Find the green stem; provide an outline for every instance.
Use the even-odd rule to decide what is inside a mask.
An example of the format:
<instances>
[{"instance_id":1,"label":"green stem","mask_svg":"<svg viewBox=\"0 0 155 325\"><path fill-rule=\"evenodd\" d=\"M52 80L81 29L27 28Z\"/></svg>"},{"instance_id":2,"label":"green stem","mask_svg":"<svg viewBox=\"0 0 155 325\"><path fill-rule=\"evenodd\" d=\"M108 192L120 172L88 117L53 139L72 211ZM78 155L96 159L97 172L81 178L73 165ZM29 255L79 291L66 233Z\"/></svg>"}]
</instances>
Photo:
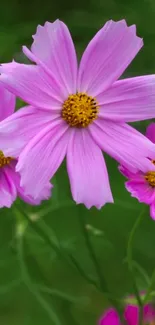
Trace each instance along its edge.
<instances>
[{"instance_id":1,"label":"green stem","mask_svg":"<svg viewBox=\"0 0 155 325\"><path fill-rule=\"evenodd\" d=\"M143 325L143 305L140 307L139 305L139 325Z\"/></svg>"},{"instance_id":2,"label":"green stem","mask_svg":"<svg viewBox=\"0 0 155 325\"><path fill-rule=\"evenodd\" d=\"M93 285L98 289L99 289L98 285L97 284L89 275L85 274L85 273L81 267L82 266L78 264L78 263L72 254L69 254L70 259L72 263L79 272L83 278L86 278L84 279Z\"/></svg>"},{"instance_id":3,"label":"green stem","mask_svg":"<svg viewBox=\"0 0 155 325\"><path fill-rule=\"evenodd\" d=\"M46 293L54 297L56 297L61 298L61 299L71 303L80 304L88 304L89 300L90 299L86 296L77 297L69 295L69 294L62 292L56 289L52 289L48 287L36 284L36 288L41 292Z\"/></svg>"},{"instance_id":4,"label":"green stem","mask_svg":"<svg viewBox=\"0 0 155 325\"><path fill-rule=\"evenodd\" d=\"M56 289L52 289L49 287L49 283L42 270L38 262L38 261L35 256L32 256L32 260L33 264L31 263L37 270L38 274L43 281L44 283L44 285L40 285L33 283L33 287L37 289L37 291L47 293L51 295L51 296L58 297L69 302L75 303L79 303L83 301L84 303L87 299L87 297L80 297L82 298L73 297L70 295L60 291ZM29 244L26 240L26 245L28 251L29 248Z\"/></svg>"},{"instance_id":5,"label":"green stem","mask_svg":"<svg viewBox=\"0 0 155 325\"><path fill-rule=\"evenodd\" d=\"M82 212L80 211L79 215L79 219L82 232L84 236L86 245L90 256L97 274L98 276L99 281L100 285L100 289L108 299L111 304L115 307L118 312L121 319L122 319L122 311L120 305L119 300L114 298L109 294L109 289L108 291L106 280L105 280L100 266L94 250L88 233L86 228L85 219L83 215L83 210Z\"/></svg>"},{"instance_id":6,"label":"green stem","mask_svg":"<svg viewBox=\"0 0 155 325\"><path fill-rule=\"evenodd\" d=\"M94 252L93 253L93 258L95 258L95 262L97 262L98 269L99 271L100 277L102 277L102 287L97 285L96 281L86 274L85 273L79 264L76 260L71 254L67 254L67 256L66 257L66 252L62 249L60 245L58 245L52 240L52 236L50 236L50 232L45 222L41 221L41 228L37 223L37 222L32 221L25 212L18 206L20 205L16 205L16 208L20 214L24 216L28 223L37 234L54 250L59 257L60 257L67 263L71 266L75 268L82 277L83 278L89 283L90 283L103 292L103 287L105 291L106 285L102 274L100 271L100 267ZM121 318L121 315L119 306L121 303L119 298L115 298L108 292L104 292L104 294L107 298L115 307L119 313ZM86 231L85 227L84 228Z\"/></svg>"},{"instance_id":7,"label":"green stem","mask_svg":"<svg viewBox=\"0 0 155 325\"><path fill-rule=\"evenodd\" d=\"M99 283L100 281L100 286L103 292L107 292L107 285L105 280L101 271L100 264L99 266L98 260L94 251L89 235L87 229L86 231L86 226L84 216L83 218L83 213L80 213L79 216L79 218L81 229L83 233L85 240L86 245L90 256L97 274L98 275Z\"/></svg>"},{"instance_id":8,"label":"green stem","mask_svg":"<svg viewBox=\"0 0 155 325\"><path fill-rule=\"evenodd\" d=\"M150 284L150 279L146 271L146 270L143 269L140 264L139 264L135 261L133 261L133 265L136 270L137 268L137 270L141 275L145 281L147 286Z\"/></svg>"},{"instance_id":9,"label":"green stem","mask_svg":"<svg viewBox=\"0 0 155 325\"><path fill-rule=\"evenodd\" d=\"M49 246L55 251L58 256L61 256L61 250L59 248L54 242L48 234L47 236L47 230L45 233L44 229L45 230L44 224L42 222L42 228L39 227L37 223L37 222L32 221L25 212L26 211L20 210L22 209L18 206L16 206L16 209L19 210L19 211L25 218L28 222L28 224L30 224L32 228L46 243L48 243Z\"/></svg>"},{"instance_id":10,"label":"green stem","mask_svg":"<svg viewBox=\"0 0 155 325\"><path fill-rule=\"evenodd\" d=\"M18 257L20 265L21 272L22 278L24 282L29 290L35 297L42 307L47 313L49 317L53 324L57 325L61 325L61 323L54 311L52 310L52 306L47 303L47 302L42 296L36 289L36 288L31 281L27 270L24 258L23 251L23 240L22 236L17 238L17 249Z\"/></svg>"},{"instance_id":11,"label":"green stem","mask_svg":"<svg viewBox=\"0 0 155 325\"><path fill-rule=\"evenodd\" d=\"M52 239L50 238L53 236L50 236L48 227L47 226L45 223L46 222L41 221L41 227L35 222L30 219L25 212L24 210L23 212L19 206L16 206L16 210L17 208L21 214L24 215L25 219L27 220L29 225L31 225L32 229L51 247L59 257L60 257L67 263L71 266L77 269L77 270L82 277L90 283L96 286L97 288L97 285L89 276L85 274L81 267L70 253L68 256L66 256L66 252L63 251L60 246L56 245Z\"/></svg>"},{"instance_id":12,"label":"green stem","mask_svg":"<svg viewBox=\"0 0 155 325\"><path fill-rule=\"evenodd\" d=\"M143 310L143 302L139 293L139 291L135 276L134 272L133 263L133 242L136 231L142 220L145 215L145 209L143 209L139 215L139 217L137 218L135 223L131 231L128 242L127 249L127 259L129 270L131 274L133 283L133 287L136 299L139 306L139 323L140 325L142 324Z\"/></svg>"},{"instance_id":13,"label":"green stem","mask_svg":"<svg viewBox=\"0 0 155 325\"><path fill-rule=\"evenodd\" d=\"M148 302L150 294L151 294L155 281L155 270L154 270L152 275L150 283L147 290L146 294L144 298L144 304L146 304Z\"/></svg>"}]
</instances>

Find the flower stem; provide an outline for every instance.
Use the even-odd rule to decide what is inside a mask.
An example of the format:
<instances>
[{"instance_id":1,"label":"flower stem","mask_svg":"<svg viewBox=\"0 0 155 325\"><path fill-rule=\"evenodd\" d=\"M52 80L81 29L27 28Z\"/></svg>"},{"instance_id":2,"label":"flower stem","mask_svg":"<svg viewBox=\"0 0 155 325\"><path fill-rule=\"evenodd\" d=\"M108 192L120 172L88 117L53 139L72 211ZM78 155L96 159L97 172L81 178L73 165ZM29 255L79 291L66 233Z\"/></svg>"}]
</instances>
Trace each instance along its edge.
<instances>
[{"instance_id":1,"label":"flower stem","mask_svg":"<svg viewBox=\"0 0 155 325\"><path fill-rule=\"evenodd\" d=\"M49 305L48 303L43 297L33 284L34 283L32 283L27 270L24 258L23 245L23 236L21 236L17 238L17 250L20 267L22 278L29 291L33 294L36 299L47 313L49 317L53 324L57 325L61 325L60 319L58 317L56 313L55 313L51 304Z\"/></svg>"},{"instance_id":2,"label":"flower stem","mask_svg":"<svg viewBox=\"0 0 155 325\"><path fill-rule=\"evenodd\" d=\"M18 206L16 206L16 208L24 217L28 222L28 223L37 234L54 250L58 257L62 258L62 260L72 267L76 268L76 269L81 276L87 281L93 285L97 287L97 283L86 274L85 273L81 267L75 259L71 254L66 254L60 245L56 244L53 240L51 235L50 237L50 232L47 226L43 220L41 220L41 228L37 223L37 222L32 221L28 216L25 211L24 211Z\"/></svg>"},{"instance_id":3,"label":"flower stem","mask_svg":"<svg viewBox=\"0 0 155 325\"><path fill-rule=\"evenodd\" d=\"M81 266L76 260L72 254L68 253L66 253L59 243L55 240L53 238L53 232L51 236L51 234L49 229L45 222L42 220L40 220L40 226L37 221L32 221L27 214L22 208L20 205L15 205L14 207L17 212L24 216L28 223L37 234L54 250L58 257L62 258L66 263L72 267L76 268L76 269L81 276L89 283L93 285L99 290L104 293L105 296L109 301L117 310L121 319L122 312L121 307L122 303L120 299L114 297L108 292L106 288L107 288L106 283L102 274L98 261L94 252L90 241L89 236L87 238L87 243L91 252L91 257L92 257L95 264L95 268L97 268L97 274L99 277L100 281L100 285L86 273L84 271L81 267ZM86 236L88 235L84 223L84 229Z\"/></svg>"},{"instance_id":4,"label":"flower stem","mask_svg":"<svg viewBox=\"0 0 155 325\"><path fill-rule=\"evenodd\" d=\"M149 276L146 271L144 268L143 270L143 268L140 264L135 261L133 261L133 266L134 264L135 269L137 269L137 270L141 275L145 281L147 286L148 285L150 284L150 280Z\"/></svg>"},{"instance_id":5,"label":"flower stem","mask_svg":"<svg viewBox=\"0 0 155 325\"><path fill-rule=\"evenodd\" d=\"M143 209L140 213L133 227L129 236L129 238L127 248L127 259L129 270L131 274L133 283L133 287L136 299L139 306L139 323L140 325L142 324L143 312L143 302L141 298L136 280L134 272L133 263L133 242L136 231L142 220L145 215L146 209Z\"/></svg>"},{"instance_id":6,"label":"flower stem","mask_svg":"<svg viewBox=\"0 0 155 325\"><path fill-rule=\"evenodd\" d=\"M92 245L90 238L85 226L86 226L84 218L82 213L80 213L79 216L79 218L81 229L83 233L85 240L86 245L89 252L89 254L94 265L96 272L97 275L100 283L100 287L101 287L103 292L106 291L107 293L107 285L105 280L102 274L100 266L98 262L98 260L95 253L93 248Z\"/></svg>"},{"instance_id":7,"label":"flower stem","mask_svg":"<svg viewBox=\"0 0 155 325\"><path fill-rule=\"evenodd\" d=\"M99 281L100 286L99 284L100 289L105 295L108 299L111 304L115 307L119 314L120 318L122 318L121 304L119 303L118 299L113 298L109 293L109 292L106 281L103 276L102 271L97 258L91 242L89 234L87 231L86 226L85 219L83 215L83 211L81 212L80 210L79 216L80 226L85 239L85 242L90 256L97 274Z\"/></svg>"},{"instance_id":8,"label":"flower stem","mask_svg":"<svg viewBox=\"0 0 155 325\"><path fill-rule=\"evenodd\" d=\"M61 249L60 251L59 247L52 238L47 232L46 226L42 221L42 227L39 226L37 221L32 221L27 214L21 207L20 205L15 205L14 207L15 211L19 212L21 216L22 216L26 219L28 223L32 228L39 236L40 237L55 251L58 256L62 255L61 254Z\"/></svg>"},{"instance_id":9,"label":"flower stem","mask_svg":"<svg viewBox=\"0 0 155 325\"><path fill-rule=\"evenodd\" d=\"M154 269L151 279L150 283L147 290L146 294L144 298L144 304L148 303L149 298L152 291L153 287L155 283L155 269Z\"/></svg>"},{"instance_id":10,"label":"flower stem","mask_svg":"<svg viewBox=\"0 0 155 325\"><path fill-rule=\"evenodd\" d=\"M79 272L84 279L93 285L98 289L99 289L97 284L94 279L93 279L89 276L86 274L85 273L77 261L72 254L69 254L70 259L75 267Z\"/></svg>"}]
</instances>

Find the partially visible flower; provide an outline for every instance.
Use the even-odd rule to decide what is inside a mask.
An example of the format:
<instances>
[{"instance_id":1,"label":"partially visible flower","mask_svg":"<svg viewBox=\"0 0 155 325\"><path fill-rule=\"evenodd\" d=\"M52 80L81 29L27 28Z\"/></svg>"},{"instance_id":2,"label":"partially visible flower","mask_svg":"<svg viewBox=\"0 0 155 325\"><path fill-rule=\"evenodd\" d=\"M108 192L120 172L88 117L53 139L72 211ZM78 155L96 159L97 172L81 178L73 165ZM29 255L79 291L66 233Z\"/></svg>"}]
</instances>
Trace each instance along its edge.
<instances>
[{"instance_id":1,"label":"partially visible flower","mask_svg":"<svg viewBox=\"0 0 155 325\"><path fill-rule=\"evenodd\" d=\"M139 309L136 305L132 305L130 304L125 307L124 315L123 315L125 322L126 320L126 325L140 325L139 322ZM118 314L115 309L111 309L108 309L102 316L98 323L98 325L121 325L121 321ZM148 304L149 305L145 305L143 309L143 325L155 325L155 310L152 305Z\"/></svg>"},{"instance_id":2,"label":"partially visible flower","mask_svg":"<svg viewBox=\"0 0 155 325\"><path fill-rule=\"evenodd\" d=\"M155 146L145 137L126 123L155 117L155 75L136 77L123 80L118 80L144 44L142 39L137 36L135 25L128 27L125 20L115 22L111 20L107 22L89 43L82 57L78 68L76 53L72 39L67 26L62 22L58 20L52 23L46 22L44 26L38 26L31 49L24 47L23 51L36 65L21 64L14 62L1 65L0 70L1 74L0 79L9 90L34 107L28 107L15 114L0 126L0 146L8 143L5 134L5 130L9 131L9 135L12 139L13 150L8 144L8 152L16 155L26 146L19 158L17 169L21 175L21 185L25 188L26 192L34 197L38 196L47 182L53 177L66 156L67 166L73 198L78 203L83 203L89 208L93 206L100 208L107 202L113 202L113 197L111 192L107 170L102 150L124 165L128 165L133 171L141 169L145 173L150 167L151 163L147 157L151 157L155 150Z\"/></svg>"},{"instance_id":3,"label":"partially visible flower","mask_svg":"<svg viewBox=\"0 0 155 325\"><path fill-rule=\"evenodd\" d=\"M129 169L123 166L120 166L119 169L122 174L129 179L125 184L126 189L131 193L131 196L137 198L139 202L146 203L144 204L150 205L150 213L151 217L155 220L155 173L154 169L155 161L155 153L153 157L152 155L151 159L152 166L145 171L146 172L139 171L135 173ZM146 136L153 142L151 143L155 143L155 123L151 123L148 127L146 132Z\"/></svg>"},{"instance_id":4,"label":"partially visible flower","mask_svg":"<svg viewBox=\"0 0 155 325\"><path fill-rule=\"evenodd\" d=\"M6 147L0 148L0 208L5 207L10 207L17 197L18 196L23 200L28 203L33 205L40 204L41 200L49 198L51 190L51 185L49 182L47 185L42 191L42 192L38 198L34 199L30 196L25 194L24 190L20 185L20 177L19 173L15 170L17 162L17 158L14 158L13 155L9 156L7 154L7 146L5 141ZM0 122L6 118L14 112L15 106L15 96L6 90L2 84L0 84ZM10 137L10 142L12 142L12 140ZM3 149L6 154L4 155ZM19 142L20 144L20 137ZM7 128L6 131L7 134Z\"/></svg>"}]
</instances>

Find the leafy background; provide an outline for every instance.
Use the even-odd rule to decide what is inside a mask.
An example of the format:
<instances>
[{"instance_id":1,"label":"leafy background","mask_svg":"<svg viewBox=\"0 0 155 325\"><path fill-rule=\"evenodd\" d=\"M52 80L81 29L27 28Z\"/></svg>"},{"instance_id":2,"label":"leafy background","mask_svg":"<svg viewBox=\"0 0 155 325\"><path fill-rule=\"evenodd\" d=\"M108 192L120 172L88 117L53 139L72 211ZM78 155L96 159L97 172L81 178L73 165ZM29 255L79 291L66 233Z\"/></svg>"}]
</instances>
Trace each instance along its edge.
<instances>
[{"instance_id":1,"label":"leafy background","mask_svg":"<svg viewBox=\"0 0 155 325\"><path fill-rule=\"evenodd\" d=\"M83 207L78 206L72 201L66 172L65 163L60 169L54 179L53 198L39 207L31 207L18 201L11 209L1 209L0 214L0 324L7 325L58 325L63 324L82 325L87 324L91 325L96 324L99 317L108 304L106 297L86 281L75 268L68 265L36 232L32 227L38 225L42 230L45 226L49 237L61 246L62 255L64 250L72 254L86 273L96 279L96 274L87 250L79 221L81 215L86 218L86 223L100 230L99 236L95 236L90 227L89 233L99 261L100 267L106 278L109 290L116 296L121 297L133 293L131 280L125 260L126 256L126 249L128 237L132 227L143 206L130 196L124 189L124 178L119 174L116 162L106 157L115 204L106 206L99 211L94 208L89 210ZM111 18L115 20L125 18L130 25L136 23L138 35L143 36L145 46L125 73L125 77L151 73L155 73L155 0L110 0L106 1L96 0L82 0L74 1L68 0L46 1L36 0L19 1L1 0L0 35L0 62L10 61L13 57L18 61L24 60L21 48L22 44L31 45L31 36L35 31L37 24L42 24L47 20L52 21L58 18L64 20L71 30L79 57L88 42L102 25ZM134 245L134 259L151 275L155 266L155 223L146 215L136 234ZM144 279L137 270L138 282L141 290L146 288ZM148 122L134 124L138 129L144 132ZM28 223L25 214L29 217L33 224Z\"/></svg>"}]
</instances>

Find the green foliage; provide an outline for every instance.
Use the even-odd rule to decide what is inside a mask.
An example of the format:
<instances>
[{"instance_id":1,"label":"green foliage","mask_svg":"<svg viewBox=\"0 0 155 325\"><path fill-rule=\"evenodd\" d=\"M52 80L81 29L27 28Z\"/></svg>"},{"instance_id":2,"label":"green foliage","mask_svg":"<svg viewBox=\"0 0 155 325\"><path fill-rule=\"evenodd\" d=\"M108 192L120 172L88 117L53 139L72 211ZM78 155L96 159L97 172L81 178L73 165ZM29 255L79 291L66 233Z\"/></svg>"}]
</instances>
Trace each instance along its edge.
<instances>
[{"instance_id":1,"label":"green foliage","mask_svg":"<svg viewBox=\"0 0 155 325\"><path fill-rule=\"evenodd\" d=\"M4 325L62 325L93 325L109 303L106 297L83 277L82 271L96 283L97 275L87 250L79 222L80 213L85 217L88 232L95 250L101 269L105 276L110 292L118 299L133 293L132 282L125 259L128 237L135 221L143 207L124 190L124 178L119 174L116 163L111 158L106 158L113 192L115 200L115 205L107 205L99 211L94 208L90 210L76 205L72 200L66 170L65 163L59 170L54 179L53 197L39 207L31 207L18 202L10 209L1 209L0 214L0 322ZM38 23L42 24L46 20L53 20L58 17L66 22L71 30L79 57L88 42L98 29L110 18L116 20L125 18L130 25L136 23L138 34L144 38L145 46L126 72L126 76L154 73L155 69L155 4L154 0L145 1L141 0L110 0L106 1L94 0L80 0L76 2L68 0L47 1L36 0L30 1L2 0L1 7L0 34L0 62L10 61L14 58L22 63L25 59L21 51L21 44L31 45L31 36L34 32ZM155 224L148 215L138 229L134 241L133 259L137 262L134 266L140 289L145 290L147 279L151 277L155 264ZM61 253L57 254L48 242L34 230L33 224L45 230L50 240ZM80 264L81 270L77 269L74 263L68 261L67 252ZM134 124L138 129L144 132L148 122ZM21 210L25 211L31 222L27 220ZM18 107L23 104L19 100ZM155 290L153 285L151 290Z\"/></svg>"}]
</instances>

